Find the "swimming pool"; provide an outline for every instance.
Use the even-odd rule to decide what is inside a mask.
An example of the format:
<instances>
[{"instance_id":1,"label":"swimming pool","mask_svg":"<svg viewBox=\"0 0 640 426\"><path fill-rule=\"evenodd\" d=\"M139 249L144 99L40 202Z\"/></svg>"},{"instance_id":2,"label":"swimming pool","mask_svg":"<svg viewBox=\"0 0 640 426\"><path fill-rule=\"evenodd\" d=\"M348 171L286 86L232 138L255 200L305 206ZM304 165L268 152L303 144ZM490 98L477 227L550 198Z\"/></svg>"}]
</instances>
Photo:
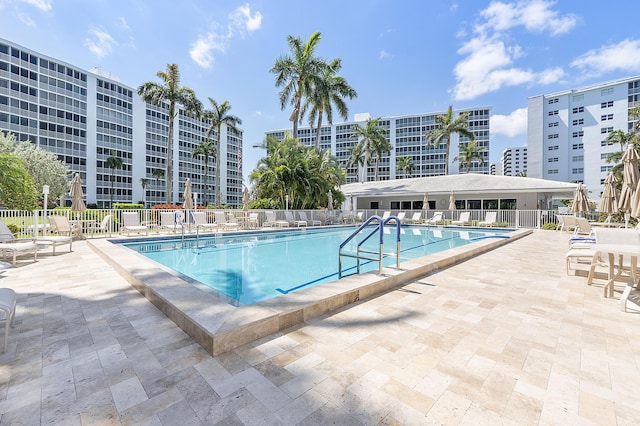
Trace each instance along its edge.
<instances>
[{"instance_id":1,"label":"swimming pool","mask_svg":"<svg viewBox=\"0 0 640 426\"><path fill-rule=\"evenodd\" d=\"M192 281L208 287L230 303L238 305L249 304L279 296L300 289L338 280L338 246L356 229L352 227L341 228L301 229L286 231L273 231L210 237L130 242L125 242L121 244L137 252ZM494 235L505 234L505 230L467 229L403 226L401 230L401 261L417 258L467 244L481 238ZM384 240L385 252L396 252L395 227L386 226ZM343 263L343 274L355 273L356 259L344 258ZM361 272L378 268L377 262L361 262ZM363 247L370 250L377 250L379 238L373 237ZM348 252L354 253L356 245L363 238L357 237L344 248ZM396 258L387 256L384 261L386 266L395 264Z\"/></svg>"}]
</instances>

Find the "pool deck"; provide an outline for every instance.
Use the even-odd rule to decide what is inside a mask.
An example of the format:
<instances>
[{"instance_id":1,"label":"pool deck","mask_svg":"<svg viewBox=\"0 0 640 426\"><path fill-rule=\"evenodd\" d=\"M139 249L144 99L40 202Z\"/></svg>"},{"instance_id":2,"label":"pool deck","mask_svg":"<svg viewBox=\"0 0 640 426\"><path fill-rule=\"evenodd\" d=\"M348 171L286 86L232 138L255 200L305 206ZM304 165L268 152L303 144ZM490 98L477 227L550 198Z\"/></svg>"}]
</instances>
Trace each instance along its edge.
<instances>
[{"instance_id":1,"label":"pool deck","mask_svg":"<svg viewBox=\"0 0 640 426\"><path fill-rule=\"evenodd\" d=\"M196 424L278 425L305 424L515 424L636 424L640 414L640 313L619 310L620 284L613 299L604 299L601 281L588 287L584 276L566 276L564 256L569 234L549 231L534 231L531 235L390 290L329 313L325 313L214 357L137 291L85 241L74 242L72 253L41 254L37 263L26 260L0 274L0 286L14 288L19 295L15 327L10 332L7 352L0 355L0 424L142 424L149 425ZM161 271L156 271L158 281L163 282Z\"/></svg>"}]
</instances>

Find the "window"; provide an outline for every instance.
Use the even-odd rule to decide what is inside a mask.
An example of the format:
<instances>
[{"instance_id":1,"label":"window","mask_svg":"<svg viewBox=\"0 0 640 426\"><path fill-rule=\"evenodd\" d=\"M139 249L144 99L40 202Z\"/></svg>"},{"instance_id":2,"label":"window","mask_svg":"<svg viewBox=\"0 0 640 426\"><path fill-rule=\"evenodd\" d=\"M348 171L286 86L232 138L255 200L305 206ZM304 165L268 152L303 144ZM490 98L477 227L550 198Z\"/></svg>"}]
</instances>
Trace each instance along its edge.
<instances>
[{"instance_id":1,"label":"window","mask_svg":"<svg viewBox=\"0 0 640 426\"><path fill-rule=\"evenodd\" d=\"M551 104L558 103L559 99L557 98L552 98L554 99L549 99L548 102L548 104Z\"/></svg>"},{"instance_id":2,"label":"window","mask_svg":"<svg viewBox=\"0 0 640 426\"><path fill-rule=\"evenodd\" d=\"M605 114L607 115L602 115L601 117L601 121L613 120L613 114Z\"/></svg>"},{"instance_id":3,"label":"window","mask_svg":"<svg viewBox=\"0 0 640 426\"><path fill-rule=\"evenodd\" d=\"M395 210L400 209L400 202L398 201L391 201L390 204L390 208Z\"/></svg>"},{"instance_id":4,"label":"window","mask_svg":"<svg viewBox=\"0 0 640 426\"><path fill-rule=\"evenodd\" d=\"M601 94L602 96L611 95L614 93L614 88L612 87L604 89L601 90Z\"/></svg>"},{"instance_id":5,"label":"window","mask_svg":"<svg viewBox=\"0 0 640 426\"><path fill-rule=\"evenodd\" d=\"M572 125L580 125L584 124L584 119L577 119L572 121Z\"/></svg>"},{"instance_id":6,"label":"window","mask_svg":"<svg viewBox=\"0 0 640 426\"><path fill-rule=\"evenodd\" d=\"M550 157L549 159L548 157L548 162L552 163L553 162L558 162L558 157Z\"/></svg>"},{"instance_id":7,"label":"window","mask_svg":"<svg viewBox=\"0 0 640 426\"><path fill-rule=\"evenodd\" d=\"M612 170L613 166L614 165L607 165L605 166L601 166L601 172L607 172L611 170Z\"/></svg>"},{"instance_id":8,"label":"window","mask_svg":"<svg viewBox=\"0 0 640 426\"><path fill-rule=\"evenodd\" d=\"M578 155L576 156L572 156L572 162L579 162L584 161L584 156L582 155Z\"/></svg>"},{"instance_id":9,"label":"window","mask_svg":"<svg viewBox=\"0 0 640 426\"><path fill-rule=\"evenodd\" d=\"M558 174L558 169L551 169L547 171L549 172L548 173L549 175L554 174Z\"/></svg>"},{"instance_id":10,"label":"window","mask_svg":"<svg viewBox=\"0 0 640 426\"><path fill-rule=\"evenodd\" d=\"M601 134L605 134L610 133L613 131L613 127L607 127L605 128L601 128Z\"/></svg>"},{"instance_id":11,"label":"window","mask_svg":"<svg viewBox=\"0 0 640 426\"><path fill-rule=\"evenodd\" d=\"M574 107L572 110L572 113L580 113L584 112L584 107L582 106L578 107Z\"/></svg>"},{"instance_id":12,"label":"window","mask_svg":"<svg viewBox=\"0 0 640 426\"><path fill-rule=\"evenodd\" d=\"M575 137L580 137L584 136L584 131L580 130L582 131L577 131L572 133L572 137L577 138Z\"/></svg>"},{"instance_id":13,"label":"window","mask_svg":"<svg viewBox=\"0 0 640 426\"><path fill-rule=\"evenodd\" d=\"M551 110L553 111L549 111L548 114L550 116L558 115L558 110Z\"/></svg>"},{"instance_id":14,"label":"window","mask_svg":"<svg viewBox=\"0 0 640 426\"><path fill-rule=\"evenodd\" d=\"M572 174L582 174L584 173L584 169L582 168L573 168L572 170Z\"/></svg>"},{"instance_id":15,"label":"window","mask_svg":"<svg viewBox=\"0 0 640 426\"><path fill-rule=\"evenodd\" d=\"M550 122L549 124L548 122L548 127L557 127L559 124L559 122Z\"/></svg>"},{"instance_id":16,"label":"window","mask_svg":"<svg viewBox=\"0 0 640 426\"><path fill-rule=\"evenodd\" d=\"M379 203L376 201L371 201L370 204L370 209L375 209L376 211L379 207Z\"/></svg>"},{"instance_id":17,"label":"window","mask_svg":"<svg viewBox=\"0 0 640 426\"><path fill-rule=\"evenodd\" d=\"M549 136L548 134L548 139L556 139L560 136L557 134L550 134Z\"/></svg>"},{"instance_id":18,"label":"window","mask_svg":"<svg viewBox=\"0 0 640 426\"><path fill-rule=\"evenodd\" d=\"M584 94L577 94L579 95L574 95L572 99L575 102L584 100Z\"/></svg>"},{"instance_id":19,"label":"window","mask_svg":"<svg viewBox=\"0 0 640 426\"><path fill-rule=\"evenodd\" d=\"M579 144L574 144L572 145L572 149L575 150L583 149L583 143L577 143Z\"/></svg>"},{"instance_id":20,"label":"window","mask_svg":"<svg viewBox=\"0 0 640 426\"><path fill-rule=\"evenodd\" d=\"M602 102L601 104L601 108L606 108L613 107L614 103L613 101L610 101L606 102Z\"/></svg>"},{"instance_id":21,"label":"window","mask_svg":"<svg viewBox=\"0 0 640 426\"><path fill-rule=\"evenodd\" d=\"M549 151L558 150L558 145L554 145L556 146L549 146L548 149Z\"/></svg>"}]
</instances>

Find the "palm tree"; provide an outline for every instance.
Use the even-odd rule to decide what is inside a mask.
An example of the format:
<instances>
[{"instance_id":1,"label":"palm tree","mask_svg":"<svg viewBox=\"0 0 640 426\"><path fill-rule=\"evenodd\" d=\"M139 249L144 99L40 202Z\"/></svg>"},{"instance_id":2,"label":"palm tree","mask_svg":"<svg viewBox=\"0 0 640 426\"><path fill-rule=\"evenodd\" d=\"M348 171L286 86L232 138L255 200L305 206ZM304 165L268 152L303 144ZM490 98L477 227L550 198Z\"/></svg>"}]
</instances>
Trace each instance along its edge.
<instances>
[{"instance_id":1,"label":"palm tree","mask_svg":"<svg viewBox=\"0 0 640 426\"><path fill-rule=\"evenodd\" d=\"M375 175L374 181L378 181L379 162L383 154L390 151L392 147L386 136L386 130L378 125L381 118L379 117L374 119L368 118L364 126L357 124L352 126L353 133L352 136L360 139L353 148L351 155L348 161L349 166L355 163L363 164L365 168L365 178L366 176L366 168L374 156L376 158Z\"/></svg>"},{"instance_id":2,"label":"palm tree","mask_svg":"<svg viewBox=\"0 0 640 426\"><path fill-rule=\"evenodd\" d=\"M227 100L219 104L209 96L209 101L213 109L204 111L202 115L204 118L210 120L210 126L206 133L206 137L209 138L214 129L217 131L217 145L215 158L216 168L216 190L215 205L221 205L221 188L220 165L221 158L220 151L222 138L221 137L221 128L223 124L229 129L239 133L238 126L242 124L242 120L236 116L227 113L231 110L231 105Z\"/></svg>"},{"instance_id":3,"label":"palm tree","mask_svg":"<svg viewBox=\"0 0 640 426\"><path fill-rule=\"evenodd\" d=\"M285 109L287 103L293 104L293 110L289 118L293 123L293 137L296 138L298 125L302 118L302 99L312 93L312 87L323 71L328 65L325 61L314 56L316 46L321 38L320 32L314 32L305 43L298 37L288 36L287 40L291 51L290 55L284 55L277 59L270 71L276 75L275 85L282 88L280 95L281 110Z\"/></svg>"},{"instance_id":4,"label":"palm tree","mask_svg":"<svg viewBox=\"0 0 640 426\"><path fill-rule=\"evenodd\" d=\"M439 146L444 140L446 145L445 168L445 175L448 175L449 167L448 168L451 137L452 134L456 133L467 138L471 141L475 141L475 136L473 132L468 129L468 113L461 114L456 118L453 117L453 107L450 105L446 114L436 116L435 120L437 127L427 131L425 134L427 144L434 147Z\"/></svg>"},{"instance_id":5,"label":"palm tree","mask_svg":"<svg viewBox=\"0 0 640 426\"><path fill-rule=\"evenodd\" d=\"M106 159L106 164L111 170L111 177L110 200L110 205L112 209L113 207L114 183L115 173L116 168L120 169L123 165L122 159L114 156L112 151L112 155Z\"/></svg>"},{"instance_id":6,"label":"palm tree","mask_svg":"<svg viewBox=\"0 0 640 426\"><path fill-rule=\"evenodd\" d=\"M204 191L203 195L202 204L206 207L208 204L208 165L210 158L216 158L216 145L211 139L207 138L202 140L198 145L192 152L192 157L194 158L199 156L203 156L204 166L203 179Z\"/></svg>"},{"instance_id":7,"label":"palm tree","mask_svg":"<svg viewBox=\"0 0 640 426\"><path fill-rule=\"evenodd\" d=\"M315 82L313 89L307 96L307 100L302 109L301 116L310 108L309 117L309 124L312 129L317 116L317 128L315 148L319 151L323 114L327 116L328 125L333 125L333 104L342 118L346 121L348 118L348 108L343 98L352 99L357 96L357 92L351 87L343 77L336 75L341 68L341 59L334 59L330 64L321 71L321 74Z\"/></svg>"},{"instance_id":8,"label":"palm tree","mask_svg":"<svg viewBox=\"0 0 640 426\"><path fill-rule=\"evenodd\" d=\"M621 130L614 130L607 135L606 141L611 144L616 143L620 144L621 151L624 151L628 142L629 142L633 134L629 133L626 133Z\"/></svg>"},{"instance_id":9,"label":"palm tree","mask_svg":"<svg viewBox=\"0 0 640 426\"><path fill-rule=\"evenodd\" d=\"M483 165L485 161L483 153L487 149L483 147L478 147L475 141L466 144L462 143L458 146L459 150L459 154L453 160L454 162L458 161L460 167L464 166L466 170L466 173L469 173L473 162L477 162L479 166Z\"/></svg>"},{"instance_id":10,"label":"palm tree","mask_svg":"<svg viewBox=\"0 0 640 426\"><path fill-rule=\"evenodd\" d=\"M147 178L140 178L140 183L143 190L143 204L146 208L146 187L147 187L149 183L149 179Z\"/></svg>"},{"instance_id":11,"label":"palm tree","mask_svg":"<svg viewBox=\"0 0 640 426\"><path fill-rule=\"evenodd\" d=\"M412 176L412 172L415 167L415 165L412 161L412 157L410 156L402 156L397 158L397 170L399 170L403 172L405 178L408 176L410 179Z\"/></svg>"},{"instance_id":12,"label":"palm tree","mask_svg":"<svg viewBox=\"0 0 640 426\"><path fill-rule=\"evenodd\" d=\"M138 88L137 93L145 102L160 106L167 102L169 103L167 146L166 162L165 166L166 186L166 200L167 204L172 203L173 163L173 142L174 120L178 113L177 104L181 104L184 108L186 113L198 116L202 108L202 104L197 98L194 91L187 87L181 87L179 70L177 64L168 64L166 71L159 71L156 75L162 80L162 84L151 82L144 83Z\"/></svg>"},{"instance_id":13,"label":"palm tree","mask_svg":"<svg viewBox=\"0 0 640 426\"><path fill-rule=\"evenodd\" d=\"M164 175L164 170L160 169L153 169L152 171L152 175L154 176L156 183L157 190L159 190L160 184L159 186L160 181L160 177L161 179Z\"/></svg>"}]
</instances>

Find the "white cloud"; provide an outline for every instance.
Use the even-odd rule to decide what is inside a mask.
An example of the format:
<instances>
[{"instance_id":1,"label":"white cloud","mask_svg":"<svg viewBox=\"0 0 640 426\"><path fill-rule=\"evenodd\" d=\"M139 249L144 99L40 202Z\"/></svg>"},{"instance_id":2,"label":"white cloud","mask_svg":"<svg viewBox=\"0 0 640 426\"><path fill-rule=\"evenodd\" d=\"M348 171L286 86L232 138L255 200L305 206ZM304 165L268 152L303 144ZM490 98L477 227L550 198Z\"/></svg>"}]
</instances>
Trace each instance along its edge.
<instances>
[{"instance_id":1,"label":"white cloud","mask_svg":"<svg viewBox=\"0 0 640 426\"><path fill-rule=\"evenodd\" d=\"M588 51L571 62L571 66L579 69L591 76L599 76L611 71L620 70L631 72L640 72L640 66L640 40L636 39L626 39L618 43L606 45L599 48Z\"/></svg>"},{"instance_id":2,"label":"white cloud","mask_svg":"<svg viewBox=\"0 0 640 426\"><path fill-rule=\"evenodd\" d=\"M384 50L381 50L379 53L379 60L382 60L386 58L390 58L392 55Z\"/></svg>"},{"instance_id":3,"label":"white cloud","mask_svg":"<svg viewBox=\"0 0 640 426\"><path fill-rule=\"evenodd\" d=\"M531 32L547 32L551 35L557 35L568 31L576 25L578 19L573 15L559 16L558 12L551 9L555 2L540 0L534 0L529 2L505 3L496 0L480 13L483 21L473 28L473 37L464 43L457 53L467 56L455 65L454 72L457 81L453 91L456 100L470 100L486 93L494 92L505 86L513 86L529 83L549 84L557 81L565 74L561 68L551 68L540 71L518 68L514 62L525 54L518 44L508 42L512 35L507 31L516 27L522 27ZM464 38L465 30L459 30L458 34Z\"/></svg>"},{"instance_id":4,"label":"white cloud","mask_svg":"<svg viewBox=\"0 0 640 426\"><path fill-rule=\"evenodd\" d=\"M112 52L112 46L115 42L111 35L102 30L96 28L92 28L88 31L91 37L84 40L84 45L95 55L100 58L104 57L108 55Z\"/></svg>"},{"instance_id":5,"label":"white cloud","mask_svg":"<svg viewBox=\"0 0 640 426\"><path fill-rule=\"evenodd\" d=\"M48 11L52 9L53 0L20 0L23 2L33 6L43 11Z\"/></svg>"},{"instance_id":6,"label":"white cloud","mask_svg":"<svg viewBox=\"0 0 640 426\"><path fill-rule=\"evenodd\" d=\"M23 22L26 25L32 27L36 26L35 22L31 17L23 13L18 13L18 17L22 23Z\"/></svg>"},{"instance_id":7,"label":"white cloud","mask_svg":"<svg viewBox=\"0 0 640 426\"><path fill-rule=\"evenodd\" d=\"M524 26L527 30L540 32L547 31L552 35L556 35L568 32L575 27L578 21L577 17L572 14L567 14L563 16L559 16L558 12L550 9L556 3L552 1L536 0L528 2L522 1L515 3L492 2L486 9L481 12L481 16L487 20L476 28L479 32L490 31L504 31L519 26Z\"/></svg>"},{"instance_id":8,"label":"white cloud","mask_svg":"<svg viewBox=\"0 0 640 426\"><path fill-rule=\"evenodd\" d=\"M204 35L199 35L197 40L191 46L189 53L192 59L200 66L204 68L209 68L215 59L212 51L224 52L229 41L234 37L243 38L246 34L257 30L261 28L262 16L260 12L251 13L250 6L246 4L237 8L233 12L229 14L229 22L224 30L215 32L209 32Z\"/></svg>"},{"instance_id":9,"label":"white cloud","mask_svg":"<svg viewBox=\"0 0 640 426\"><path fill-rule=\"evenodd\" d=\"M119 17L118 20L118 25L121 29L130 30L130 28L126 19L127 18L121 17Z\"/></svg>"},{"instance_id":10,"label":"white cloud","mask_svg":"<svg viewBox=\"0 0 640 426\"><path fill-rule=\"evenodd\" d=\"M510 137L526 134L527 130L527 108L519 108L507 115L503 115L495 114L490 116L490 127L492 135L503 135Z\"/></svg>"}]
</instances>

